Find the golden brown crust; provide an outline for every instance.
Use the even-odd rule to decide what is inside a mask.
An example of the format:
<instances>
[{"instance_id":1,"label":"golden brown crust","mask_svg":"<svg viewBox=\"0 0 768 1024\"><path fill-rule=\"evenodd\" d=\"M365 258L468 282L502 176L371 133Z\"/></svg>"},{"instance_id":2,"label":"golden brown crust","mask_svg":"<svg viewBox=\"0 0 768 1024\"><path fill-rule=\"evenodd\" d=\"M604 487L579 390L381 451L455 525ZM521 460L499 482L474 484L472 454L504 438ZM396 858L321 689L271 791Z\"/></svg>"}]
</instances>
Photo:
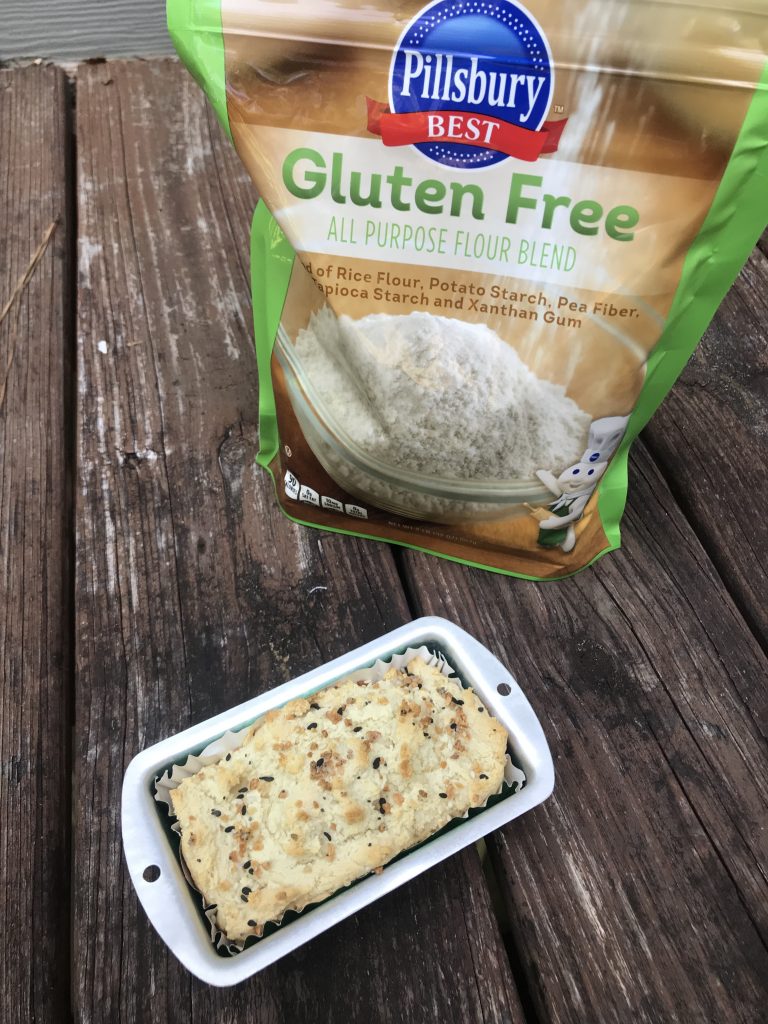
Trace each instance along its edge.
<instances>
[{"instance_id":1,"label":"golden brown crust","mask_svg":"<svg viewBox=\"0 0 768 1024\"><path fill-rule=\"evenodd\" d=\"M182 852L195 883L209 903L217 905L217 924L232 941L260 934L266 921L279 920L284 912L322 900L359 877L378 869L404 850L428 838L452 819L483 803L502 786L507 734L472 692L415 658L404 671L390 670L379 683L345 680L267 714L248 730L241 748L182 782L172 794L173 808L182 828Z\"/></svg>"}]
</instances>

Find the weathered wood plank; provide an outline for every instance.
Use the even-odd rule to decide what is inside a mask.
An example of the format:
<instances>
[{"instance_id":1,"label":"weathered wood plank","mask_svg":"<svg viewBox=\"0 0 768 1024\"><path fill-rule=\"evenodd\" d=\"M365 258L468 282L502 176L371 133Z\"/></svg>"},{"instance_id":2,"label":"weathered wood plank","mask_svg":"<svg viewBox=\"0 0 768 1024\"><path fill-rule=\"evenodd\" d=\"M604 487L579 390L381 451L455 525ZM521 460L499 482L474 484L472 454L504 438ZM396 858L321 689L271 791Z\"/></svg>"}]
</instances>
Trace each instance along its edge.
<instances>
[{"instance_id":1,"label":"weathered wood plank","mask_svg":"<svg viewBox=\"0 0 768 1024\"><path fill-rule=\"evenodd\" d=\"M723 303L713 323L673 391L646 431L646 439L687 517L691 520L725 583L767 652L768 648L768 488L768 345L768 256L758 247Z\"/></svg>"},{"instance_id":2,"label":"weathered wood plank","mask_svg":"<svg viewBox=\"0 0 768 1024\"><path fill-rule=\"evenodd\" d=\"M256 441L256 386L247 277L246 238L254 196L236 157L222 138L197 86L179 66L166 61L82 67L78 76L79 202L79 422L75 764L74 1001L79 1022L265 1021L521 1021L521 1013L474 850L435 870L233 991L214 990L196 982L175 962L146 922L121 861L118 812L121 777L132 754L149 743L266 689L409 618L408 610L389 549L294 527L278 513L269 481L254 464Z\"/></svg>"},{"instance_id":3,"label":"weathered wood plank","mask_svg":"<svg viewBox=\"0 0 768 1024\"><path fill-rule=\"evenodd\" d=\"M557 762L554 798L488 841L509 909L517 949L541 1022L763 1021L768 989L768 844L765 827L768 790L766 660L646 452L637 450L623 550L567 582L539 585L515 583L407 552L402 558L418 611L448 615L487 642L518 675L545 727Z\"/></svg>"},{"instance_id":4,"label":"weathered wood plank","mask_svg":"<svg viewBox=\"0 0 768 1024\"><path fill-rule=\"evenodd\" d=\"M65 1020L68 1001L69 939L69 723L71 682L67 454L68 331L70 275L66 158L66 83L62 72L52 69L0 70L0 309L4 308L53 220L61 221L25 288L0 325L0 885L4 894L0 937L0 1019L6 1024Z\"/></svg>"}]
</instances>

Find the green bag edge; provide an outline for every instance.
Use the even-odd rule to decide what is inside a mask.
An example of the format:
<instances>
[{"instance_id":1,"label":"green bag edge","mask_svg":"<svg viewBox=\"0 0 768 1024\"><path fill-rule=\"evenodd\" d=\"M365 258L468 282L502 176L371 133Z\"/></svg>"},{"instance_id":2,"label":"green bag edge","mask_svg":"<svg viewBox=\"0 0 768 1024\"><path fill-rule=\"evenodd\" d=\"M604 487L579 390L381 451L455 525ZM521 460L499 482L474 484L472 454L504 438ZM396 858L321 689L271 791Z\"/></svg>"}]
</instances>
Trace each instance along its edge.
<instances>
[{"instance_id":1,"label":"green bag edge","mask_svg":"<svg viewBox=\"0 0 768 1024\"><path fill-rule=\"evenodd\" d=\"M663 331L646 365L646 378L622 442L598 488L598 509L608 545L586 564L560 576L538 577L468 560L420 545L386 539L360 531L316 524L292 515L279 502L278 483L269 466L278 453L279 439L271 371L271 357L296 255L262 200L258 204L251 224L251 277L256 355L259 374L259 420L260 446L256 462L269 472L282 513L294 523L329 532L388 543L503 575L539 582L554 582L578 574L621 546L621 523L628 495L628 456L632 444L677 380L768 223L768 67L766 63L728 164L701 229L687 252L680 281ZM226 104L225 59L220 0L167 0L167 25L178 54L207 94L228 136L232 139ZM258 285L261 304L255 303Z\"/></svg>"},{"instance_id":2,"label":"green bag edge","mask_svg":"<svg viewBox=\"0 0 768 1024\"><path fill-rule=\"evenodd\" d=\"M181 60L207 95L219 120L230 139L232 138L227 109L225 55L220 0L167 0L166 9L167 27L175 48Z\"/></svg>"},{"instance_id":3,"label":"green bag edge","mask_svg":"<svg viewBox=\"0 0 768 1024\"><path fill-rule=\"evenodd\" d=\"M659 407L692 356L725 297L752 252L768 222L768 66L766 62L730 159L703 224L687 253L680 281L662 333L647 362L645 383L629 421L624 439L598 489L598 508L612 551L620 546L620 522L624 512L628 490L628 456L631 445Z\"/></svg>"}]
</instances>

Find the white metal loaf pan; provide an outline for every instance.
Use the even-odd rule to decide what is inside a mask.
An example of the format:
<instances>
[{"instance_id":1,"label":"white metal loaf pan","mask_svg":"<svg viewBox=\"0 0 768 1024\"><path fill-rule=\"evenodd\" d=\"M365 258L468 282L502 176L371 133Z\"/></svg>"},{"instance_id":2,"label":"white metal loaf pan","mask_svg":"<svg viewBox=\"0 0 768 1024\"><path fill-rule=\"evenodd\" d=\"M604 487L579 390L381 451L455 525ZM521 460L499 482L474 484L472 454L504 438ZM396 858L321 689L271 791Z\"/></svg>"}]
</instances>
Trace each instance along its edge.
<instances>
[{"instance_id":1,"label":"white metal loaf pan","mask_svg":"<svg viewBox=\"0 0 768 1024\"><path fill-rule=\"evenodd\" d=\"M420 618L289 682L165 740L138 754L127 768L122 791L122 833L126 861L135 888L149 920L178 959L195 975L211 985L229 986L247 978L385 894L545 800L554 789L553 762L542 728L514 677L483 645L457 626L439 617ZM217 952L201 916L198 894L188 885L154 799L154 784L160 773L228 732L243 729L264 713L410 648L423 646L439 650L461 679L473 688L508 732L511 755L527 777L524 787L483 809L386 866L381 874L373 874L298 916L233 957Z\"/></svg>"}]
</instances>

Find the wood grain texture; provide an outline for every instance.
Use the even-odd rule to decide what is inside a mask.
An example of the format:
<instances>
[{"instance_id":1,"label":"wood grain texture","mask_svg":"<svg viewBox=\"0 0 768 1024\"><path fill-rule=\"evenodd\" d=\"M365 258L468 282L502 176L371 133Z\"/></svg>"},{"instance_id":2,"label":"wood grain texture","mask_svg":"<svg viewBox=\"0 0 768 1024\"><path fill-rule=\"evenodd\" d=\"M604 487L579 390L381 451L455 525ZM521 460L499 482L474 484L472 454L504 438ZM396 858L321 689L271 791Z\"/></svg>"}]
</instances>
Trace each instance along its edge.
<instances>
[{"instance_id":1,"label":"wood grain texture","mask_svg":"<svg viewBox=\"0 0 768 1024\"><path fill-rule=\"evenodd\" d=\"M731 594L768 652L768 455L768 347L766 343L768 319L768 255L756 248L678 383L647 429L645 438L684 511L698 533Z\"/></svg>"},{"instance_id":2,"label":"wood grain texture","mask_svg":"<svg viewBox=\"0 0 768 1024\"><path fill-rule=\"evenodd\" d=\"M257 397L245 242L255 196L193 80L175 63L162 61L82 67L78 74L79 206L79 436L78 440L74 929L74 1003L78 1022L311 1022L390 1021L519 1022L521 1013L474 849L431 872L234 990L216 990L197 982L171 957L144 917L122 862L118 807L123 771L138 749L254 695L403 622L410 616L388 548L299 528L280 516L268 478L255 466Z\"/></svg>"},{"instance_id":3,"label":"wood grain texture","mask_svg":"<svg viewBox=\"0 0 768 1024\"><path fill-rule=\"evenodd\" d=\"M549 736L556 764L555 795L544 805L488 840L509 910L516 945L540 1022L750 1022L763 1021L768 993L768 835L766 831L768 788L768 663L646 452L637 449L622 551L566 582L537 585L493 577L409 552L402 557L416 611L448 615L480 638L517 674Z\"/></svg>"},{"instance_id":4,"label":"wood grain texture","mask_svg":"<svg viewBox=\"0 0 768 1024\"><path fill-rule=\"evenodd\" d=\"M4 0L0 6L0 59L38 57L56 60L68 60L110 56L156 56L172 53L172 45L166 29L165 4L160 0Z\"/></svg>"},{"instance_id":5,"label":"wood grain texture","mask_svg":"<svg viewBox=\"0 0 768 1024\"><path fill-rule=\"evenodd\" d=\"M60 217L57 231L20 298L0 326L0 388L8 375L0 413L0 884L3 894L0 936L0 1017L4 1024L65 1021L67 1014L69 947L69 692L71 687L67 507L65 400L68 385L69 233L66 205L66 91L63 73L53 69L31 68L15 72L0 72L0 309L5 305L51 222Z\"/></svg>"}]
</instances>

